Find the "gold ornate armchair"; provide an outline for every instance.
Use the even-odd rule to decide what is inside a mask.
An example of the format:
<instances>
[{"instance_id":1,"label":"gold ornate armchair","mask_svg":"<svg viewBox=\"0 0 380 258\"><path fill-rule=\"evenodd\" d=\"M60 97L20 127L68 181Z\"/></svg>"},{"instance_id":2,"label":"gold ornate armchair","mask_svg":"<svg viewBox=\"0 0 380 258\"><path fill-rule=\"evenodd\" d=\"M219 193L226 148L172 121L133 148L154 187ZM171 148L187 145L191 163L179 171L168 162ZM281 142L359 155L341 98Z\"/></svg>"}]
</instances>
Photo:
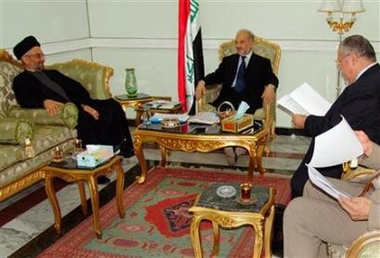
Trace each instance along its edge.
<instances>
[{"instance_id":1,"label":"gold ornate armchair","mask_svg":"<svg viewBox=\"0 0 380 258\"><path fill-rule=\"evenodd\" d=\"M280 61L281 55L281 49L279 45L257 36L256 35L254 39L253 52L256 54L269 59L271 61L273 72L278 75ZM270 138L273 138L275 135L276 108L274 103L270 105L264 105L264 107L255 111L254 118L256 120L263 120L264 124L264 127L270 128ZM215 107L207 103L211 102L216 99L221 89L221 85L213 85L207 87L206 93L203 98L197 102L197 112L204 111L215 111ZM231 40L223 43L219 46L219 61L221 62L224 57L232 54L236 53L235 40Z\"/></svg>"}]
</instances>

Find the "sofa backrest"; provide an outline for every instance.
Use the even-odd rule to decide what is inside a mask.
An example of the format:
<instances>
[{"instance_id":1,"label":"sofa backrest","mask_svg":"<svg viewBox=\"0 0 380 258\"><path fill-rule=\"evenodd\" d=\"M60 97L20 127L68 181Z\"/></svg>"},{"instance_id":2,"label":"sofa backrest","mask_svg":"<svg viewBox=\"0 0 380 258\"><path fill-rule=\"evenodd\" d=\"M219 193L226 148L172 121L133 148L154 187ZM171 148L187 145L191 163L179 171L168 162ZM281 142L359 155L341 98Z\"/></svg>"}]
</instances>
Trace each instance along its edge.
<instances>
[{"instance_id":1,"label":"sofa backrest","mask_svg":"<svg viewBox=\"0 0 380 258\"><path fill-rule=\"evenodd\" d=\"M112 96L109 85L109 80L114 72L112 68L93 62L83 60L75 59L70 61L46 66L46 69L55 69L66 75L71 78L81 83L89 92L91 97L95 99L106 99Z\"/></svg>"},{"instance_id":2,"label":"sofa backrest","mask_svg":"<svg viewBox=\"0 0 380 258\"><path fill-rule=\"evenodd\" d=\"M12 89L12 84L14 77L22 71L22 67L20 63L14 59L7 51L0 49L0 117L6 117L11 107L17 105L17 102L14 93Z\"/></svg>"}]
</instances>

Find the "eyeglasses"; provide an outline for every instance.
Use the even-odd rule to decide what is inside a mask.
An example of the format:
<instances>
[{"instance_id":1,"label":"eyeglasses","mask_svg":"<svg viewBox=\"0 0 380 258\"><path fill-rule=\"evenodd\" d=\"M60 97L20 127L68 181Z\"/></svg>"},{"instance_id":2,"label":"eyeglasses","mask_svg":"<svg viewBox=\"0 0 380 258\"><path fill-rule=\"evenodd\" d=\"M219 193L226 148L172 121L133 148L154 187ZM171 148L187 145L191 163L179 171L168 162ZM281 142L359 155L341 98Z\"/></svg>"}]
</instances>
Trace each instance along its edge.
<instances>
[{"instance_id":1,"label":"eyeglasses","mask_svg":"<svg viewBox=\"0 0 380 258\"><path fill-rule=\"evenodd\" d=\"M40 59L41 58L45 57L45 54L43 53L38 53L34 54L28 54L24 56L31 57L35 57Z\"/></svg>"},{"instance_id":2,"label":"eyeglasses","mask_svg":"<svg viewBox=\"0 0 380 258\"><path fill-rule=\"evenodd\" d=\"M350 55L352 53L349 53L345 54L340 60L339 58L334 61L336 62L337 66L341 66L341 64L344 58Z\"/></svg>"}]
</instances>

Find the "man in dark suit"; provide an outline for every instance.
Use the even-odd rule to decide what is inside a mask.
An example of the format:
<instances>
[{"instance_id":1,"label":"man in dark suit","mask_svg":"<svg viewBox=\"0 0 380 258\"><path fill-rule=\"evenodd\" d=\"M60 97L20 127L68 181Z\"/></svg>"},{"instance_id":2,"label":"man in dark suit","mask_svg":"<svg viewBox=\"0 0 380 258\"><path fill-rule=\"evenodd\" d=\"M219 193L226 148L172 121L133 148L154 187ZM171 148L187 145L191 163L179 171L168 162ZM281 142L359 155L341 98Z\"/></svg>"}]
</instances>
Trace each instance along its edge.
<instances>
[{"instance_id":1,"label":"man in dark suit","mask_svg":"<svg viewBox=\"0 0 380 258\"><path fill-rule=\"evenodd\" d=\"M341 114L347 121L354 130L363 130L374 143L380 144L380 67L376 60L376 54L373 47L368 40L359 35L352 35L343 40L339 46L337 64L349 86L348 85L342 93L327 112L325 116L316 116L312 115L306 116L297 114L293 115L292 120L295 126L301 129L304 129L307 135L314 137L330 129L341 121ZM304 186L308 179L307 169L304 163L309 163L313 154L314 138L303 160L291 179L292 197L302 196ZM341 178L342 169L341 165L330 167L317 169L324 175L328 177ZM334 143L331 143L332 147Z\"/></svg>"},{"instance_id":2,"label":"man in dark suit","mask_svg":"<svg viewBox=\"0 0 380 258\"><path fill-rule=\"evenodd\" d=\"M253 114L255 110L262 107L263 103L273 103L275 96L275 91L278 86L279 80L273 72L271 64L269 60L253 53L252 50L254 39L254 35L249 30L240 30L236 36L235 41L237 53L223 58L219 66L214 72L207 75L198 82L196 89L196 99L200 100L205 93L206 85L222 84L222 88L218 98L211 104L217 107L224 101L230 101L236 109L243 99L250 107L248 112ZM239 90L237 86L238 76L238 71L243 60L243 56L246 67L243 76L245 85Z\"/></svg>"},{"instance_id":3,"label":"man in dark suit","mask_svg":"<svg viewBox=\"0 0 380 258\"><path fill-rule=\"evenodd\" d=\"M222 89L217 99L211 104L217 108L222 102L227 101L231 102L234 106L236 110L241 102L244 101L249 105L248 113L252 114L258 109L262 107L264 103L272 104L275 100L275 91L278 86L279 80L273 72L271 64L269 60L253 53L252 49L254 42L254 34L248 30L243 29L238 32L235 39L237 53L223 58L218 68L213 72L207 75L198 82L196 89L196 99L200 100L205 93L207 85L222 84ZM235 153L227 153L227 156L230 164L235 164L237 155ZM232 148L226 148L227 151Z\"/></svg>"}]
</instances>

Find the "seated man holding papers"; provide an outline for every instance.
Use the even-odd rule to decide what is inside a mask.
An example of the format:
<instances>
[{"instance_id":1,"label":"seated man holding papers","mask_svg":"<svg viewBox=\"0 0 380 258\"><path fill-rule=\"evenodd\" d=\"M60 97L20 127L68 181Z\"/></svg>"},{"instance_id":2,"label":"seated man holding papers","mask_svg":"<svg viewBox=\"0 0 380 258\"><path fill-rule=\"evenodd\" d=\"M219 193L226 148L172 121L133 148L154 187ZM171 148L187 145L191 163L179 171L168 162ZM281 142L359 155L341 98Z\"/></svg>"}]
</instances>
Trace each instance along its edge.
<instances>
[{"instance_id":1,"label":"seated man holding papers","mask_svg":"<svg viewBox=\"0 0 380 258\"><path fill-rule=\"evenodd\" d=\"M309 182L305 186L303 196L292 200L285 210L284 219L284 257L327 257L326 243L330 243L348 245L359 236L370 230L376 230L380 229L380 146L370 141L366 134L362 131L357 131L357 136L361 143L364 154L360 160L360 164L379 170L377 173L351 181L346 181L335 179L329 179L330 183L342 191L354 197L346 197L342 194L338 194L337 199L332 198L329 194Z\"/></svg>"},{"instance_id":2,"label":"seated man holding papers","mask_svg":"<svg viewBox=\"0 0 380 258\"><path fill-rule=\"evenodd\" d=\"M380 65L377 63L375 50L368 40L359 35L354 35L346 38L342 41L338 49L338 66L349 85L345 88L343 92L323 116L316 114L305 115L295 114L292 117L292 121L297 128L303 129L307 135L314 137L328 130L338 124L341 120L342 114L351 127L355 130L364 130L370 139L378 144L380 144L380 76ZM303 160L291 179L292 198L302 195L304 186L308 179L307 168L305 164L308 164L313 154L314 138ZM342 171L342 164L318 169L325 176L336 178L340 178ZM331 148L334 148L334 141L331 141Z\"/></svg>"}]
</instances>

